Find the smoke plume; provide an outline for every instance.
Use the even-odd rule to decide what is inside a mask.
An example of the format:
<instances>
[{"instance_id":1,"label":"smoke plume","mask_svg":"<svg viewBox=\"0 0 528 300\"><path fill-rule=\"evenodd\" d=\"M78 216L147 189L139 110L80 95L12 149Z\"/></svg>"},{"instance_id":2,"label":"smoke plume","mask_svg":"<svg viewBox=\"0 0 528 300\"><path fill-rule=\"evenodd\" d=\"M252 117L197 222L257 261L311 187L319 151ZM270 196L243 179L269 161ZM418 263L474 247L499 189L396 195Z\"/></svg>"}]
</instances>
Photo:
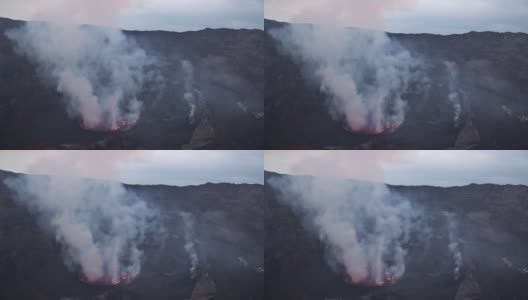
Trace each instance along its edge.
<instances>
[{"instance_id":1,"label":"smoke plume","mask_svg":"<svg viewBox=\"0 0 528 300\"><path fill-rule=\"evenodd\" d=\"M70 25L55 23L38 23L30 22L19 28L8 31L7 36L15 43L17 51L38 66L39 75L45 81L55 86L57 91L62 94L67 107L67 111L71 118L79 119L83 128L99 130L117 130L129 127L136 123L140 115L142 103L138 98L140 92L147 78L146 68L154 62L144 51L117 29Z\"/></svg>"},{"instance_id":2,"label":"smoke plume","mask_svg":"<svg viewBox=\"0 0 528 300\"><path fill-rule=\"evenodd\" d=\"M446 212L445 211L444 215L446 219L448 231L449 239L449 243L448 247L450 252L453 257L455 267L453 273L455 279L458 280L460 277L460 273L463 263L463 257L459 240L458 235L458 223L455 214Z\"/></svg>"},{"instance_id":3,"label":"smoke plume","mask_svg":"<svg viewBox=\"0 0 528 300\"><path fill-rule=\"evenodd\" d=\"M454 122L457 127L459 123L460 116L462 112L461 99L460 101L461 96L459 90L458 82L459 80L459 68L457 64L453 62L447 61L444 64L447 73L449 90L448 99L451 104L452 104L454 112Z\"/></svg>"},{"instance_id":4,"label":"smoke plume","mask_svg":"<svg viewBox=\"0 0 528 300\"><path fill-rule=\"evenodd\" d=\"M199 263L199 259L194 240L195 239L194 228L194 222L193 218L191 214L187 212L181 212L180 215L183 221L184 225L185 243L184 248L189 257L191 265L190 268L190 273L192 278L195 278L197 274L197 270Z\"/></svg>"},{"instance_id":5,"label":"smoke plume","mask_svg":"<svg viewBox=\"0 0 528 300\"><path fill-rule=\"evenodd\" d=\"M348 129L355 131L366 131L370 133L379 133L399 127L404 122L405 112L405 102L402 96L412 81L416 78L419 61L400 45L392 40L383 32L355 29L347 29L336 24L312 25L290 25L281 29L272 30L271 35L280 42L282 51L291 56L295 61L303 66L304 73L310 81L314 81L326 97L332 117L339 121L344 121Z\"/></svg>"},{"instance_id":6,"label":"smoke plume","mask_svg":"<svg viewBox=\"0 0 528 300\"><path fill-rule=\"evenodd\" d=\"M18 203L25 206L39 218L39 223L44 225L62 246L65 263L71 271L79 272L83 280L94 283L115 284L132 279L140 273L143 252L142 245L148 235L159 229L157 211L149 206L135 194L128 191L119 183L98 181L68 176L21 176L19 177L6 179L5 183L13 192Z\"/></svg>"},{"instance_id":7,"label":"smoke plume","mask_svg":"<svg viewBox=\"0 0 528 300\"><path fill-rule=\"evenodd\" d=\"M196 106L196 98L199 92L196 88L195 90L194 81L194 70L193 66L191 62L186 60L182 60L181 63L184 75L184 84L185 90L184 95L184 99L188 104L190 109L188 118L190 123L192 124L195 122Z\"/></svg>"},{"instance_id":8,"label":"smoke plume","mask_svg":"<svg viewBox=\"0 0 528 300\"><path fill-rule=\"evenodd\" d=\"M383 184L344 180L303 177L274 177L269 180L269 184L279 192L279 199L294 208L297 213L306 217L306 222L313 223L318 232L320 239L327 245L330 256L337 261L338 265L346 271L351 282L358 284L379 285L396 281L405 273L405 267L406 245L410 240L412 234L419 233L420 213L410 202L400 196L394 194Z\"/></svg>"}]
</instances>

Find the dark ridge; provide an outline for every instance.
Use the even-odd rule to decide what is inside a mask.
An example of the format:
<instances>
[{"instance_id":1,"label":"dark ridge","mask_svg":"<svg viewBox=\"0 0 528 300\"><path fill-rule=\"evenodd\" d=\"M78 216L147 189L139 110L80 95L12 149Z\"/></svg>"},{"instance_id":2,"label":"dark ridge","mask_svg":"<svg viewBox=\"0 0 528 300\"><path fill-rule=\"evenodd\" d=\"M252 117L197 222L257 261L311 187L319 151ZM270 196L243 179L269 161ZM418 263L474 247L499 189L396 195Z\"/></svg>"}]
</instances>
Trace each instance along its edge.
<instances>
[{"instance_id":1,"label":"dark ridge","mask_svg":"<svg viewBox=\"0 0 528 300\"><path fill-rule=\"evenodd\" d=\"M158 30L132 30L118 29L124 32L133 33L174 33L178 34L189 33L194 33L203 31L207 32L224 31L230 31L253 32L260 32L264 30L258 29L253 29L241 28L239 29L223 27L217 28L211 28L207 27L202 29L197 30L185 31L180 31ZM34 22L39 23L42 21L27 21L8 18L4 17L0 17L0 24L12 25L10 26L13 27L24 24L25 23L29 23ZM78 25L83 26L94 27L94 25Z\"/></svg>"},{"instance_id":2,"label":"dark ridge","mask_svg":"<svg viewBox=\"0 0 528 300\"><path fill-rule=\"evenodd\" d=\"M213 188L217 187L220 188L246 187L262 187L262 184L236 183L232 183L224 182L216 183L206 182L206 183L195 185L188 185L182 186L162 184L134 184L120 183L125 186L132 187L161 188L194 188L198 187ZM0 178L4 179L9 177L28 176L38 176L53 177L53 175L38 174L33 174L19 173L0 169ZM99 181L105 181L100 179L94 179L86 178L84 179Z\"/></svg>"},{"instance_id":3,"label":"dark ridge","mask_svg":"<svg viewBox=\"0 0 528 300\"><path fill-rule=\"evenodd\" d=\"M511 187L523 187L528 188L528 185L516 184L505 184L483 183L473 183L457 186L452 186L444 187L440 186L422 185L395 185L383 183L389 187L397 189L410 188L408 189L419 188L444 189L463 189L469 187L502 187L506 188ZM287 177L294 178L298 177L311 178L316 178L319 176L309 175L295 175L285 174L269 171L265 171L265 178L272 177ZM367 182L367 181L349 178L345 181L356 182L360 181Z\"/></svg>"},{"instance_id":4,"label":"dark ridge","mask_svg":"<svg viewBox=\"0 0 528 300\"><path fill-rule=\"evenodd\" d=\"M528 33L520 32L505 32L483 31L469 31L465 33L455 34L443 34L421 33L405 33L385 32L392 36L403 36L407 35L412 36L452 36L475 35L489 36L500 35L528 35ZM289 26L316 26L315 24L303 23L293 23L273 20L271 19L265 19L265 30L273 28ZM346 27L352 29L367 30L369 29L363 29L355 27Z\"/></svg>"}]
</instances>

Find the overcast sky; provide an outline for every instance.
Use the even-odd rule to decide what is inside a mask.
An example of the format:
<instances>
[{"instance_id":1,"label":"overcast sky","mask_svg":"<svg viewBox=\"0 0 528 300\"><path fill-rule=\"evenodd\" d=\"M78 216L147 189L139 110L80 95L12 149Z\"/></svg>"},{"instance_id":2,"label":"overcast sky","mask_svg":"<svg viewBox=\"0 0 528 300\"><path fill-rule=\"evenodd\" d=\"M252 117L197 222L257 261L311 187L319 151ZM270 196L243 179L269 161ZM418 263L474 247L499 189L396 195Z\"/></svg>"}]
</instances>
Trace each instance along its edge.
<instances>
[{"instance_id":1,"label":"overcast sky","mask_svg":"<svg viewBox=\"0 0 528 300\"><path fill-rule=\"evenodd\" d=\"M462 33L471 31L528 32L528 0L371 0L367 1L361 0L265 0L265 14L266 18L282 21L310 23L339 22L346 26L352 26L382 29L389 32L450 34L455 33Z\"/></svg>"},{"instance_id":2,"label":"overcast sky","mask_svg":"<svg viewBox=\"0 0 528 300\"><path fill-rule=\"evenodd\" d=\"M263 0L89 0L0 0L0 16L24 20L36 20L40 19L88 24L117 26L124 29L141 30L157 30L180 31L197 30L205 28L238 28L263 29Z\"/></svg>"},{"instance_id":3,"label":"overcast sky","mask_svg":"<svg viewBox=\"0 0 528 300\"><path fill-rule=\"evenodd\" d=\"M324 176L378 181L392 184L409 185L457 186L475 183L520 184L528 185L528 151L479 151L474 150L470 151L265 151L265 170L287 174Z\"/></svg>"},{"instance_id":4,"label":"overcast sky","mask_svg":"<svg viewBox=\"0 0 528 300\"><path fill-rule=\"evenodd\" d=\"M22 173L41 174L53 174L57 175L104 179L136 184L195 185L209 182L252 183L263 184L263 151L257 151L0 151L0 169Z\"/></svg>"}]
</instances>

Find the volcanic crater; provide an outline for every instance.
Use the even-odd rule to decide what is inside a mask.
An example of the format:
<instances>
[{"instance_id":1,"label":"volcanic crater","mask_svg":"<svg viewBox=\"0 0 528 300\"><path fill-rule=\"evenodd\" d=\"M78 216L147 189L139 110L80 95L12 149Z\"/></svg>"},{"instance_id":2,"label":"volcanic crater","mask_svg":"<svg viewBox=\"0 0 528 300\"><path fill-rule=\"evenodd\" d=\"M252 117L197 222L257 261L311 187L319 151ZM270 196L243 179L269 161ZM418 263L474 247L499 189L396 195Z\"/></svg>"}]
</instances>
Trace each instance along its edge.
<instances>
[{"instance_id":1,"label":"volcanic crater","mask_svg":"<svg viewBox=\"0 0 528 300\"><path fill-rule=\"evenodd\" d=\"M264 235L262 185L248 184L205 184L196 186L124 185L127 191L136 195L160 211L161 225L166 230L162 237L147 236L142 246L143 256L140 273L132 278L121 274L119 280L105 279L88 280L79 270L68 268L64 253L64 245L57 241L52 231L34 214L14 200L14 194L5 183L6 179L29 177L34 176L0 171L0 299L80 300L189 299L263 299L264 266L263 259ZM185 221L182 217L182 211L193 220L193 241L198 261L193 263L186 249Z\"/></svg>"}]
</instances>

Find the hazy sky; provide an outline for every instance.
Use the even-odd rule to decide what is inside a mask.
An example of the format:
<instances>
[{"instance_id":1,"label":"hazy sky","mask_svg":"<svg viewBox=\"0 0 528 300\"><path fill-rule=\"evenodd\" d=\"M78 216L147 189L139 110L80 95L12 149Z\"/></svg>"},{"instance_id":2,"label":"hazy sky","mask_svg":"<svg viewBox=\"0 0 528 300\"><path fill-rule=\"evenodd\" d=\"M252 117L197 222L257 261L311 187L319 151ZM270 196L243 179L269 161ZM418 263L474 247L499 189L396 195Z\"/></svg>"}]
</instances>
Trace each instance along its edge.
<instances>
[{"instance_id":1,"label":"hazy sky","mask_svg":"<svg viewBox=\"0 0 528 300\"><path fill-rule=\"evenodd\" d=\"M51 174L67 176L77 176L118 181L127 183L146 184L193 185L209 182L252 183L263 183L263 151L257 151L0 151L0 169L22 173L43 174Z\"/></svg>"},{"instance_id":2,"label":"hazy sky","mask_svg":"<svg viewBox=\"0 0 528 300\"><path fill-rule=\"evenodd\" d=\"M528 151L265 151L265 170L288 174L328 176L334 177L359 179L384 182L392 184L414 185L454 186L475 183L520 184L528 185Z\"/></svg>"},{"instance_id":3,"label":"hazy sky","mask_svg":"<svg viewBox=\"0 0 528 300\"><path fill-rule=\"evenodd\" d=\"M271 19L290 22L317 23L338 22L346 26L354 26L381 29L391 32L417 33L422 32L442 34L462 33L472 31L495 31L528 32L528 0L371 0L367 1L361 0L265 0L265 17Z\"/></svg>"},{"instance_id":4,"label":"hazy sky","mask_svg":"<svg viewBox=\"0 0 528 300\"><path fill-rule=\"evenodd\" d=\"M179 31L196 30L208 27L213 28L227 27L232 28L263 28L263 0L89 0L0 0L0 16L25 20L37 20L41 19L77 23L115 26L126 29L143 30L160 30Z\"/></svg>"}]
</instances>

